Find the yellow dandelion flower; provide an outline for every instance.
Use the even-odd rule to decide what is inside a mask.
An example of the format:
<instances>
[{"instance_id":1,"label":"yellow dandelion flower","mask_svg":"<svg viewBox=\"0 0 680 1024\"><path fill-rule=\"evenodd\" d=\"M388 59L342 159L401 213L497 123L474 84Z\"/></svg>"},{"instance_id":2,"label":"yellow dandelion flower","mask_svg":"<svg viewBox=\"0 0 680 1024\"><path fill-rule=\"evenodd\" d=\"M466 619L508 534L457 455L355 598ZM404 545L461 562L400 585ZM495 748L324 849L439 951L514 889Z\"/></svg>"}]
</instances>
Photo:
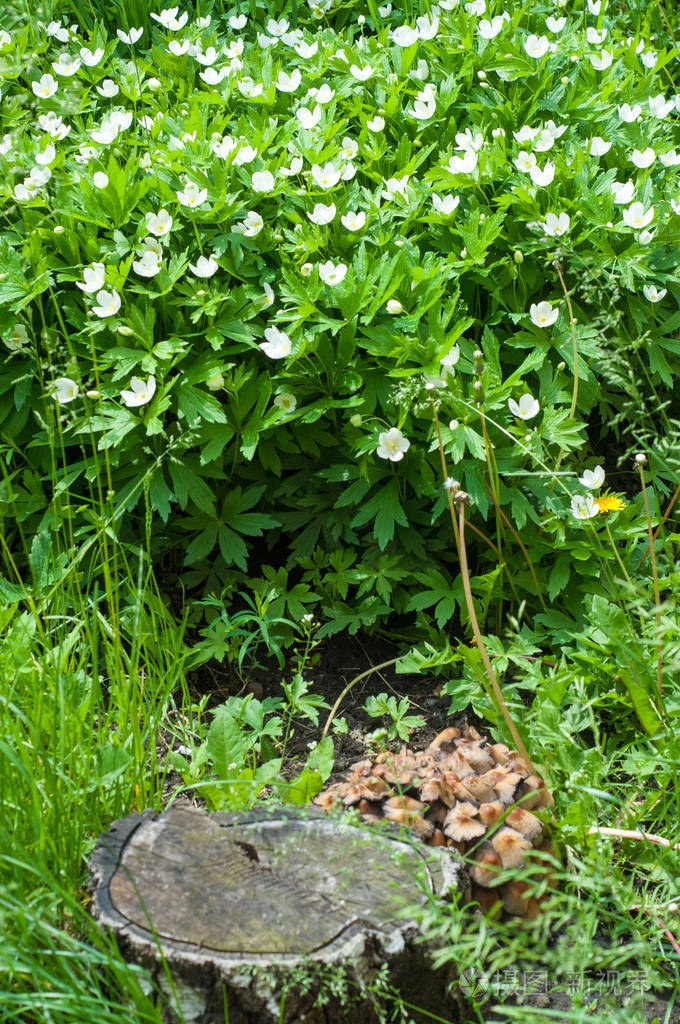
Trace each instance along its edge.
<instances>
[{"instance_id":1,"label":"yellow dandelion flower","mask_svg":"<svg viewBox=\"0 0 680 1024\"><path fill-rule=\"evenodd\" d=\"M601 495L597 498L598 512L600 514L605 514L610 512L619 511L625 507L625 502L619 497L615 495Z\"/></svg>"}]
</instances>

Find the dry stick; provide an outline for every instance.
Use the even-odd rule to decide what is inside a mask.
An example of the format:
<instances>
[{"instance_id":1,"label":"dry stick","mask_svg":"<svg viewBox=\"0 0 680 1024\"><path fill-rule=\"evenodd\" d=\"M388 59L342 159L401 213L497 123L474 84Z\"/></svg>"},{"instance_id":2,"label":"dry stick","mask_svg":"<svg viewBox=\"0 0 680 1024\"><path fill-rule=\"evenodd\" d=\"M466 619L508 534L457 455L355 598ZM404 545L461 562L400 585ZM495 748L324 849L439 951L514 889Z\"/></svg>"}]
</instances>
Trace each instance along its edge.
<instances>
[{"instance_id":1,"label":"dry stick","mask_svg":"<svg viewBox=\"0 0 680 1024\"><path fill-rule=\"evenodd\" d=\"M680 485L678 485L674 494L670 501L659 525L653 533L652 541L656 541L659 534L669 515L673 508L676 501L680 495ZM651 549L649 543L642 557L640 565L641 567L644 563Z\"/></svg>"},{"instance_id":2,"label":"dry stick","mask_svg":"<svg viewBox=\"0 0 680 1024\"><path fill-rule=\"evenodd\" d=\"M544 600L532 561L524 544L518 534L498 503L491 490L485 478L484 480L485 488L501 517L510 530L521 549L530 570L541 605L547 612L547 607Z\"/></svg>"},{"instance_id":3,"label":"dry stick","mask_svg":"<svg viewBox=\"0 0 680 1024\"><path fill-rule=\"evenodd\" d=\"M657 684L660 700L662 700L662 672L663 660L661 640L661 602L657 567L650 508L646 490L643 461L638 463L641 485L646 514L649 538L650 555L651 559L655 601L655 606L657 629Z\"/></svg>"},{"instance_id":4,"label":"dry stick","mask_svg":"<svg viewBox=\"0 0 680 1024\"><path fill-rule=\"evenodd\" d=\"M535 774L535 770L505 702L486 650L478 624L470 585L464 534L465 524L465 492L458 492L457 499L459 513L458 532L460 547L461 572L468 613L473 630L477 646L499 707L502 713L517 749L532 773ZM453 514L453 502L449 491L447 490L450 505Z\"/></svg>"},{"instance_id":5,"label":"dry stick","mask_svg":"<svg viewBox=\"0 0 680 1024\"><path fill-rule=\"evenodd\" d=\"M680 850L680 843L672 844L667 838L654 834L646 833L639 830L632 830L594 826L588 829L587 835L591 835L596 834L618 838L632 839L638 841L647 841L674 850Z\"/></svg>"},{"instance_id":6,"label":"dry stick","mask_svg":"<svg viewBox=\"0 0 680 1024\"><path fill-rule=\"evenodd\" d=\"M343 690L337 699L328 717L322 733L321 740L325 739L329 730L336 713L342 701L356 683L375 672L379 672L382 669L396 663L400 658L394 658L374 666L354 677L350 682Z\"/></svg>"},{"instance_id":7,"label":"dry stick","mask_svg":"<svg viewBox=\"0 0 680 1024\"><path fill-rule=\"evenodd\" d=\"M573 379L572 402L568 419L573 419L575 414L577 403L579 384L579 370L578 349L573 312L568 291L564 279L559 261L555 261L553 265L559 277L567 305L572 336L573 348ZM554 471L555 476L559 468L564 454L563 447L558 455Z\"/></svg>"}]
</instances>

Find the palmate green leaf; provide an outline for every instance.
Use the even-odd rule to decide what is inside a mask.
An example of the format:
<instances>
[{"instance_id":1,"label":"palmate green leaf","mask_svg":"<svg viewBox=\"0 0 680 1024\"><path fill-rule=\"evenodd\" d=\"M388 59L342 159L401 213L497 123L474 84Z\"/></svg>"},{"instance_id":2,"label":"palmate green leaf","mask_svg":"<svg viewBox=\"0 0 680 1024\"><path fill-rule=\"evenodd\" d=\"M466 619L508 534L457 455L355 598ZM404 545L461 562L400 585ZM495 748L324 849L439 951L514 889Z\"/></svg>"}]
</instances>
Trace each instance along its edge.
<instances>
[{"instance_id":1,"label":"palmate green leaf","mask_svg":"<svg viewBox=\"0 0 680 1024\"><path fill-rule=\"evenodd\" d=\"M408 520L403 510L400 500L397 482L393 480L378 490L363 506L350 523L353 527L362 526L373 518L374 522L373 533L381 550L385 548L394 535L395 524L408 527Z\"/></svg>"},{"instance_id":2,"label":"palmate green leaf","mask_svg":"<svg viewBox=\"0 0 680 1024\"><path fill-rule=\"evenodd\" d=\"M184 381L178 389L178 412L185 417L190 426L193 426L202 419L212 423L226 423L226 414L215 397L207 392L196 387Z\"/></svg>"},{"instance_id":3,"label":"palmate green leaf","mask_svg":"<svg viewBox=\"0 0 680 1024\"><path fill-rule=\"evenodd\" d=\"M564 408L560 409L553 407L549 407L543 410L543 418L538 431L547 440L566 451L578 449L583 445L583 439L584 425L579 421L570 419L569 410Z\"/></svg>"},{"instance_id":4,"label":"palmate green leaf","mask_svg":"<svg viewBox=\"0 0 680 1024\"><path fill-rule=\"evenodd\" d=\"M189 467L186 461L170 460L167 465L168 470L178 503L182 509L186 508L189 498L200 511L210 514L214 514L215 508L215 495L204 479Z\"/></svg>"}]
</instances>

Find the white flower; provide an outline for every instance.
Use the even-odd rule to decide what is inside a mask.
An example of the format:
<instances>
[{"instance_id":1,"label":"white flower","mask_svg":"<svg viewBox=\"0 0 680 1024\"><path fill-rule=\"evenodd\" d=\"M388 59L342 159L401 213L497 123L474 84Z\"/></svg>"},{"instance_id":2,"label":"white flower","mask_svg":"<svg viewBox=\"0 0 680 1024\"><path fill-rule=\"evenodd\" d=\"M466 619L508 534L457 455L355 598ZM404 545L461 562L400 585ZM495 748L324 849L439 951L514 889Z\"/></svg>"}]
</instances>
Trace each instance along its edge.
<instances>
[{"instance_id":1,"label":"white flower","mask_svg":"<svg viewBox=\"0 0 680 1024\"><path fill-rule=\"evenodd\" d=\"M213 46L209 46L205 52L200 51L195 53L195 58L198 63L205 67L211 66L217 59L218 55L216 50Z\"/></svg>"},{"instance_id":2,"label":"white flower","mask_svg":"<svg viewBox=\"0 0 680 1024\"><path fill-rule=\"evenodd\" d=\"M405 452L410 448L410 441L404 437L401 431L394 426L387 431L379 434L379 445L375 453L381 458L396 462L402 460Z\"/></svg>"},{"instance_id":3,"label":"white flower","mask_svg":"<svg viewBox=\"0 0 680 1024\"><path fill-rule=\"evenodd\" d=\"M423 40L429 40L434 38L437 34L439 25L439 17L424 15L416 18L416 22L418 29L419 38Z\"/></svg>"},{"instance_id":4,"label":"white flower","mask_svg":"<svg viewBox=\"0 0 680 1024\"><path fill-rule=\"evenodd\" d=\"M0 155L5 155L11 151L13 144L12 136L8 133L2 137L0 144ZM39 158L39 154L37 154L35 159L39 162L43 162ZM45 162L51 162L50 160ZM56 156L56 149L55 154Z\"/></svg>"},{"instance_id":5,"label":"white flower","mask_svg":"<svg viewBox=\"0 0 680 1024\"><path fill-rule=\"evenodd\" d=\"M32 81L32 89L35 95L40 98L48 98L55 94L58 87L58 83L51 74L46 73L42 75L39 81Z\"/></svg>"},{"instance_id":6,"label":"white flower","mask_svg":"<svg viewBox=\"0 0 680 1024\"><path fill-rule=\"evenodd\" d=\"M451 216L458 206L460 202L460 196L448 195L441 197L437 194L433 192L432 197L432 202L435 210L443 216Z\"/></svg>"},{"instance_id":7,"label":"white flower","mask_svg":"<svg viewBox=\"0 0 680 1024\"><path fill-rule=\"evenodd\" d=\"M251 180L251 185L254 191L262 193L271 192L275 186L275 180L273 174L268 170L253 172Z\"/></svg>"},{"instance_id":8,"label":"white flower","mask_svg":"<svg viewBox=\"0 0 680 1024\"><path fill-rule=\"evenodd\" d=\"M96 295L96 301L98 305L93 306L92 310L99 318L105 318L116 315L121 306L121 299L119 295L116 291L108 292L104 290L99 290Z\"/></svg>"},{"instance_id":9,"label":"white flower","mask_svg":"<svg viewBox=\"0 0 680 1024\"><path fill-rule=\"evenodd\" d=\"M151 13L151 17L158 22L164 27L170 31L178 31L185 25L188 19L188 15L185 11L177 19L178 6L166 9L160 12L160 14Z\"/></svg>"},{"instance_id":10,"label":"white flower","mask_svg":"<svg viewBox=\"0 0 680 1024\"><path fill-rule=\"evenodd\" d=\"M321 87L316 90L314 94L317 103L324 105L331 102L335 95L335 91L325 82Z\"/></svg>"},{"instance_id":11,"label":"white flower","mask_svg":"<svg viewBox=\"0 0 680 1024\"><path fill-rule=\"evenodd\" d=\"M546 26L552 33L560 33L566 24L566 17L562 17L558 18L553 16L546 17Z\"/></svg>"},{"instance_id":12,"label":"white flower","mask_svg":"<svg viewBox=\"0 0 680 1024\"><path fill-rule=\"evenodd\" d=\"M66 377L59 377L54 380L54 389L53 396L55 400L61 404L66 404L76 399L79 393L79 387L77 383L71 379Z\"/></svg>"},{"instance_id":13,"label":"white flower","mask_svg":"<svg viewBox=\"0 0 680 1024\"><path fill-rule=\"evenodd\" d=\"M15 323L12 333L9 337L4 339L5 344L8 349L13 352L19 351L29 340L29 337L26 328L23 324Z\"/></svg>"},{"instance_id":14,"label":"white flower","mask_svg":"<svg viewBox=\"0 0 680 1024\"><path fill-rule=\"evenodd\" d=\"M159 253L150 249L146 249L139 260L133 261L132 266L136 273L143 277L149 278L158 274L161 268L160 263L160 258Z\"/></svg>"},{"instance_id":15,"label":"white flower","mask_svg":"<svg viewBox=\"0 0 680 1024\"><path fill-rule=\"evenodd\" d=\"M133 45L140 39L143 33L143 29L141 28L131 28L128 34L117 28L117 36L122 42L128 45Z\"/></svg>"},{"instance_id":16,"label":"white flower","mask_svg":"<svg viewBox=\"0 0 680 1024\"><path fill-rule=\"evenodd\" d=\"M631 123L637 121L641 114L641 108L637 103L632 107L627 103L622 103L617 109L620 119L625 123Z\"/></svg>"},{"instance_id":17,"label":"white flower","mask_svg":"<svg viewBox=\"0 0 680 1024\"><path fill-rule=\"evenodd\" d=\"M607 35L607 29L605 28L599 30L592 26L587 28L586 33L586 38L589 44L597 46L602 44Z\"/></svg>"},{"instance_id":18,"label":"white flower","mask_svg":"<svg viewBox=\"0 0 680 1024\"><path fill-rule=\"evenodd\" d=\"M354 78L358 81L367 81L374 73L375 69L369 64L361 67L353 63L350 67L350 72L353 78Z\"/></svg>"},{"instance_id":19,"label":"white flower","mask_svg":"<svg viewBox=\"0 0 680 1024\"><path fill-rule=\"evenodd\" d=\"M515 166L523 173L530 173L533 168L535 168L537 163L536 156L532 153L522 150L514 161Z\"/></svg>"},{"instance_id":20,"label":"white flower","mask_svg":"<svg viewBox=\"0 0 680 1024\"><path fill-rule=\"evenodd\" d=\"M233 30L238 31L245 27L247 23L247 18L245 14L240 14L236 16L231 16L229 19L229 25Z\"/></svg>"},{"instance_id":21,"label":"white flower","mask_svg":"<svg viewBox=\"0 0 680 1024\"><path fill-rule=\"evenodd\" d=\"M648 147L643 151L636 149L633 151L630 157L632 163L637 167L641 169L644 169L650 166L656 160L656 152L652 147Z\"/></svg>"},{"instance_id":22,"label":"white flower","mask_svg":"<svg viewBox=\"0 0 680 1024\"><path fill-rule=\"evenodd\" d=\"M218 269L218 263L212 256L208 257L200 256L197 260L196 265L189 263L189 268L195 276L202 278L209 278L213 276Z\"/></svg>"},{"instance_id":23,"label":"white flower","mask_svg":"<svg viewBox=\"0 0 680 1024\"><path fill-rule=\"evenodd\" d=\"M168 47L169 52L176 56L183 56L189 49L190 44L189 40L178 40L174 39L169 42Z\"/></svg>"},{"instance_id":24,"label":"white flower","mask_svg":"<svg viewBox=\"0 0 680 1024\"><path fill-rule=\"evenodd\" d=\"M147 236L140 247L138 248L138 252L142 255L147 252L154 253L159 260L161 260L163 255L163 250L161 242L158 239L151 236Z\"/></svg>"},{"instance_id":25,"label":"white flower","mask_svg":"<svg viewBox=\"0 0 680 1024\"><path fill-rule=\"evenodd\" d=\"M555 174L555 167L553 163L548 160L542 170L538 165L531 167L529 173L533 183L540 187L547 186L553 181Z\"/></svg>"},{"instance_id":26,"label":"white flower","mask_svg":"<svg viewBox=\"0 0 680 1024\"><path fill-rule=\"evenodd\" d=\"M258 156L258 150L247 144L243 144L240 140L239 147L233 161L236 166L243 166L253 161Z\"/></svg>"},{"instance_id":27,"label":"white flower","mask_svg":"<svg viewBox=\"0 0 680 1024\"><path fill-rule=\"evenodd\" d=\"M317 203L311 213L307 213L308 220L317 225L324 225L332 222L336 214L336 208L335 204L326 205Z\"/></svg>"},{"instance_id":28,"label":"white flower","mask_svg":"<svg viewBox=\"0 0 680 1024\"><path fill-rule=\"evenodd\" d=\"M570 216L565 212L560 213L559 216L549 211L546 215L545 222L539 223L547 236L554 237L559 237L569 231L570 225Z\"/></svg>"},{"instance_id":29,"label":"white flower","mask_svg":"<svg viewBox=\"0 0 680 1024\"><path fill-rule=\"evenodd\" d=\"M100 171L96 171L93 176L93 182L94 186L98 189L103 189L107 187L109 183L109 179L107 173Z\"/></svg>"},{"instance_id":30,"label":"white flower","mask_svg":"<svg viewBox=\"0 0 680 1024\"><path fill-rule=\"evenodd\" d=\"M592 65L596 70L600 71L605 70L610 67L613 61L613 56L612 52L603 49L599 54L591 54L589 58Z\"/></svg>"},{"instance_id":31,"label":"white flower","mask_svg":"<svg viewBox=\"0 0 680 1024\"><path fill-rule=\"evenodd\" d=\"M275 37L281 37L289 30L289 23L284 17L278 21L272 18L267 21L266 29L269 34Z\"/></svg>"},{"instance_id":32,"label":"white flower","mask_svg":"<svg viewBox=\"0 0 680 1024\"><path fill-rule=\"evenodd\" d=\"M666 100L662 93L650 98L648 100L650 111L653 116L659 119L664 119L675 107L674 99Z\"/></svg>"},{"instance_id":33,"label":"white flower","mask_svg":"<svg viewBox=\"0 0 680 1024\"><path fill-rule=\"evenodd\" d=\"M386 304L386 310L389 314L394 315L400 315L403 311L403 307L400 301L395 299L389 299Z\"/></svg>"},{"instance_id":34,"label":"white flower","mask_svg":"<svg viewBox=\"0 0 680 1024\"><path fill-rule=\"evenodd\" d=\"M588 0L588 8L590 13L595 16L599 16L602 6L602 0Z\"/></svg>"},{"instance_id":35,"label":"white flower","mask_svg":"<svg viewBox=\"0 0 680 1024\"><path fill-rule=\"evenodd\" d=\"M640 230L637 236L638 243L645 245L652 241L655 232L651 232L646 230Z\"/></svg>"},{"instance_id":36,"label":"white flower","mask_svg":"<svg viewBox=\"0 0 680 1024\"><path fill-rule=\"evenodd\" d=\"M242 95L248 98L254 98L262 94L264 90L264 84L261 82L255 83L252 78L247 76L237 80L237 86Z\"/></svg>"},{"instance_id":37,"label":"white flower","mask_svg":"<svg viewBox=\"0 0 680 1024\"><path fill-rule=\"evenodd\" d=\"M559 315L559 308L553 307L551 303L546 301L542 301L530 306L530 318L535 325L543 328L548 327L555 323Z\"/></svg>"},{"instance_id":38,"label":"white flower","mask_svg":"<svg viewBox=\"0 0 680 1024\"><path fill-rule=\"evenodd\" d=\"M460 356L460 349L458 345L454 345L445 356L441 358L440 363L442 375L445 377L454 373L454 366L458 363Z\"/></svg>"},{"instance_id":39,"label":"white flower","mask_svg":"<svg viewBox=\"0 0 680 1024\"><path fill-rule=\"evenodd\" d=\"M540 412L540 403L528 392L521 396L518 404L513 398L508 399L508 406L513 415L523 420L528 420L533 418Z\"/></svg>"},{"instance_id":40,"label":"white flower","mask_svg":"<svg viewBox=\"0 0 680 1024\"><path fill-rule=\"evenodd\" d=\"M303 165L303 161L301 157L294 157L291 161L290 167L279 167L278 172L281 176L288 177L295 176L301 172Z\"/></svg>"},{"instance_id":41,"label":"white flower","mask_svg":"<svg viewBox=\"0 0 680 1024\"><path fill-rule=\"evenodd\" d=\"M666 152L658 154L660 162L666 167L677 166L680 162L680 155L673 149Z\"/></svg>"},{"instance_id":42,"label":"white flower","mask_svg":"<svg viewBox=\"0 0 680 1024\"><path fill-rule=\"evenodd\" d=\"M656 52L651 50L641 54L640 59L644 66L649 69L652 69L656 66L657 58Z\"/></svg>"},{"instance_id":43,"label":"white flower","mask_svg":"<svg viewBox=\"0 0 680 1024\"><path fill-rule=\"evenodd\" d=\"M232 233L242 234L246 237L255 237L262 229L264 225L264 221L260 214L255 211L249 211L243 221L233 225L231 229Z\"/></svg>"},{"instance_id":44,"label":"white flower","mask_svg":"<svg viewBox=\"0 0 680 1024\"><path fill-rule=\"evenodd\" d=\"M58 61L52 62L52 66L55 73L63 77L70 77L77 73L80 67L81 63L80 57L70 55L66 53L62 53L59 57Z\"/></svg>"},{"instance_id":45,"label":"white flower","mask_svg":"<svg viewBox=\"0 0 680 1024\"><path fill-rule=\"evenodd\" d=\"M77 287L86 293L91 294L102 289L105 281L105 264L97 262L83 269L83 282L76 282Z\"/></svg>"},{"instance_id":46,"label":"white flower","mask_svg":"<svg viewBox=\"0 0 680 1024\"><path fill-rule=\"evenodd\" d=\"M409 115L419 120L427 120L434 116L436 109L436 100L433 94L428 93L426 100L416 99L413 104L413 108L409 111Z\"/></svg>"},{"instance_id":47,"label":"white flower","mask_svg":"<svg viewBox=\"0 0 680 1024\"><path fill-rule=\"evenodd\" d=\"M295 409L297 405L297 400L295 396L288 392L281 392L273 399L273 404L287 413L292 413Z\"/></svg>"},{"instance_id":48,"label":"white flower","mask_svg":"<svg viewBox=\"0 0 680 1024\"><path fill-rule=\"evenodd\" d=\"M62 116L56 115L53 111L47 114L39 115L38 122L40 129L54 138L62 139L70 133L71 127L64 124Z\"/></svg>"},{"instance_id":49,"label":"white flower","mask_svg":"<svg viewBox=\"0 0 680 1024\"><path fill-rule=\"evenodd\" d=\"M90 135L95 142L101 145L109 145L117 138L119 131L118 122L105 118L102 122L101 127L90 130Z\"/></svg>"},{"instance_id":50,"label":"white flower","mask_svg":"<svg viewBox=\"0 0 680 1024\"><path fill-rule=\"evenodd\" d=\"M43 150L36 152L35 157L36 162L40 165L48 165L54 161L56 157L56 149L53 144L49 143Z\"/></svg>"},{"instance_id":51,"label":"white flower","mask_svg":"<svg viewBox=\"0 0 680 1024\"><path fill-rule=\"evenodd\" d=\"M612 182L611 188L614 204L626 205L633 199L635 192L633 181L629 180L623 184L617 181Z\"/></svg>"},{"instance_id":52,"label":"white flower","mask_svg":"<svg viewBox=\"0 0 680 1024\"><path fill-rule=\"evenodd\" d=\"M399 195L406 198L409 175L407 174L400 178L395 177L387 179L384 183L385 187L382 191L381 194L384 199L388 201Z\"/></svg>"},{"instance_id":53,"label":"white flower","mask_svg":"<svg viewBox=\"0 0 680 1024\"><path fill-rule=\"evenodd\" d=\"M478 24L479 35L485 39L491 39L498 35L502 29L504 22L510 18L505 11L503 14L495 16L490 21L487 19L482 19Z\"/></svg>"},{"instance_id":54,"label":"white flower","mask_svg":"<svg viewBox=\"0 0 680 1024\"><path fill-rule=\"evenodd\" d=\"M667 293L667 288L657 289L655 285L643 285L643 293L649 302L656 303L662 300Z\"/></svg>"},{"instance_id":55,"label":"white flower","mask_svg":"<svg viewBox=\"0 0 680 1024\"><path fill-rule=\"evenodd\" d=\"M199 77L208 85L215 86L221 83L226 78L229 73L228 69L224 67L219 70L208 66L205 70L199 73Z\"/></svg>"},{"instance_id":56,"label":"white flower","mask_svg":"<svg viewBox=\"0 0 680 1024\"><path fill-rule=\"evenodd\" d=\"M356 157L358 152L358 143L350 137L344 137L342 141L342 147L339 155L343 160L350 161Z\"/></svg>"},{"instance_id":57,"label":"white flower","mask_svg":"<svg viewBox=\"0 0 680 1024\"><path fill-rule=\"evenodd\" d=\"M341 218L341 222L346 229L352 232L356 232L362 230L366 222L366 215L364 211L353 211L349 210Z\"/></svg>"},{"instance_id":58,"label":"white flower","mask_svg":"<svg viewBox=\"0 0 680 1024\"><path fill-rule=\"evenodd\" d=\"M118 85L111 79L107 78L102 81L101 85L97 86L97 90L100 95L106 98L111 98L117 95L119 91Z\"/></svg>"},{"instance_id":59,"label":"white flower","mask_svg":"<svg viewBox=\"0 0 680 1024\"><path fill-rule=\"evenodd\" d=\"M135 376L132 377L130 384L130 390L121 390L121 396L122 400L128 408L138 407L151 401L156 390L156 381L154 376L150 375L146 382Z\"/></svg>"},{"instance_id":60,"label":"white flower","mask_svg":"<svg viewBox=\"0 0 680 1024\"><path fill-rule=\"evenodd\" d=\"M537 59L542 58L549 51L550 43L547 37L543 35L540 37L534 34L530 34L524 42L524 48L528 56Z\"/></svg>"},{"instance_id":61,"label":"white flower","mask_svg":"<svg viewBox=\"0 0 680 1024\"><path fill-rule=\"evenodd\" d=\"M153 235L157 237L162 237L169 233L173 224L173 217L163 208L156 214L149 212L146 216L146 229Z\"/></svg>"},{"instance_id":62,"label":"white flower","mask_svg":"<svg viewBox=\"0 0 680 1024\"><path fill-rule=\"evenodd\" d=\"M301 83L301 71L295 67L290 75L283 71L279 72L276 83L276 87L279 91L286 92L295 92Z\"/></svg>"},{"instance_id":63,"label":"white flower","mask_svg":"<svg viewBox=\"0 0 680 1024\"><path fill-rule=\"evenodd\" d=\"M612 143L598 136L594 136L590 141L590 155L599 157L606 154L611 147Z\"/></svg>"},{"instance_id":64,"label":"white flower","mask_svg":"<svg viewBox=\"0 0 680 1024\"><path fill-rule=\"evenodd\" d=\"M265 282L263 286L264 294L264 299L260 300L263 302L263 308L266 308L272 305L274 301L275 295L273 290L269 284Z\"/></svg>"},{"instance_id":65,"label":"white flower","mask_svg":"<svg viewBox=\"0 0 680 1024\"><path fill-rule=\"evenodd\" d=\"M471 149L464 151L462 156L455 155L450 158L446 169L452 174L471 174L475 169L478 162L478 153Z\"/></svg>"},{"instance_id":66,"label":"white flower","mask_svg":"<svg viewBox=\"0 0 680 1024\"><path fill-rule=\"evenodd\" d=\"M598 465L592 470L586 469L581 477L579 477L579 482L585 487L589 489L597 490L601 488L605 479L605 472L602 466Z\"/></svg>"},{"instance_id":67,"label":"white flower","mask_svg":"<svg viewBox=\"0 0 680 1024\"><path fill-rule=\"evenodd\" d=\"M367 121L367 127L371 132L376 133L382 132L385 126L385 121L383 117L379 115L375 115L371 120Z\"/></svg>"},{"instance_id":68,"label":"white flower","mask_svg":"<svg viewBox=\"0 0 680 1024\"><path fill-rule=\"evenodd\" d=\"M301 41L295 45L295 51L303 60L311 59L318 51L318 41L311 44Z\"/></svg>"},{"instance_id":69,"label":"white flower","mask_svg":"<svg viewBox=\"0 0 680 1024\"><path fill-rule=\"evenodd\" d=\"M592 518L598 514L599 510L599 506L594 500L592 494L588 493L583 495L579 494L573 496L571 502L571 511L574 517L579 520L586 520Z\"/></svg>"},{"instance_id":70,"label":"white flower","mask_svg":"<svg viewBox=\"0 0 680 1024\"><path fill-rule=\"evenodd\" d=\"M187 179L184 190L178 190L176 193L178 201L184 206L191 208L199 207L207 198L207 188L200 189L198 185Z\"/></svg>"},{"instance_id":71,"label":"white flower","mask_svg":"<svg viewBox=\"0 0 680 1024\"><path fill-rule=\"evenodd\" d=\"M513 131L513 136L518 143L522 145L532 141L539 133L540 129L532 127L528 125L524 125L519 131Z\"/></svg>"},{"instance_id":72,"label":"white flower","mask_svg":"<svg viewBox=\"0 0 680 1024\"><path fill-rule=\"evenodd\" d=\"M306 107L301 107L297 110L296 115L301 125L304 129L310 130L317 126L320 122L322 113L321 106L317 103L312 112Z\"/></svg>"},{"instance_id":73,"label":"white flower","mask_svg":"<svg viewBox=\"0 0 680 1024\"><path fill-rule=\"evenodd\" d=\"M326 284L331 287L335 286L343 281L347 272L347 267L343 262L336 264L329 260L324 263L318 265L319 278Z\"/></svg>"},{"instance_id":74,"label":"white flower","mask_svg":"<svg viewBox=\"0 0 680 1024\"><path fill-rule=\"evenodd\" d=\"M264 334L266 341L258 345L266 355L273 359L279 359L284 358L290 354L292 347L290 339L286 333L281 331L276 326L272 326L265 329Z\"/></svg>"},{"instance_id":75,"label":"white flower","mask_svg":"<svg viewBox=\"0 0 680 1024\"><path fill-rule=\"evenodd\" d=\"M465 9L468 14L473 15L480 15L485 13L486 9L486 0L470 0L472 1L465 4ZM458 4L458 0L446 0L445 4L440 2L439 6L447 10L450 10Z\"/></svg>"},{"instance_id":76,"label":"white flower","mask_svg":"<svg viewBox=\"0 0 680 1024\"><path fill-rule=\"evenodd\" d=\"M670 201L673 211L676 215L680 215L680 199L672 198Z\"/></svg>"},{"instance_id":77,"label":"white flower","mask_svg":"<svg viewBox=\"0 0 680 1024\"><path fill-rule=\"evenodd\" d=\"M412 28L407 25L402 25L392 31L391 36L394 43L398 46L404 48L415 44L420 37L417 29Z\"/></svg>"},{"instance_id":78,"label":"white flower","mask_svg":"<svg viewBox=\"0 0 680 1024\"><path fill-rule=\"evenodd\" d=\"M654 206L645 211L643 204L639 202L633 202L629 207L625 208L622 212L624 223L630 227L636 229L646 228L650 223L654 216Z\"/></svg>"},{"instance_id":79,"label":"white flower","mask_svg":"<svg viewBox=\"0 0 680 1024\"><path fill-rule=\"evenodd\" d=\"M322 188L326 189L334 187L340 180L342 172L329 162L322 167L317 164L312 165L311 171L311 175L317 185Z\"/></svg>"}]
</instances>

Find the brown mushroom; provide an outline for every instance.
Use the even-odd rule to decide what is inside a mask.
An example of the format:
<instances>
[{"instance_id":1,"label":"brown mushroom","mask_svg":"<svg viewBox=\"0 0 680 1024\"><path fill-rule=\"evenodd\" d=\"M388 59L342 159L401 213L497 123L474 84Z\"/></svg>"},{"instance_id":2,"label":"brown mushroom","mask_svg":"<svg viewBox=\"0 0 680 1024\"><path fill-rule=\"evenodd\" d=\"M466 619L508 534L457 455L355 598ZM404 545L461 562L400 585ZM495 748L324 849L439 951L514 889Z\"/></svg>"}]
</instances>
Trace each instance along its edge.
<instances>
[{"instance_id":1,"label":"brown mushroom","mask_svg":"<svg viewBox=\"0 0 680 1024\"><path fill-rule=\"evenodd\" d=\"M491 837L492 846L500 858L503 868L519 867L524 864L524 852L531 848L531 843L518 832L511 828L504 827Z\"/></svg>"},{"instance_id":2,"label":"brown mushroom","mask_svg":"<svg viewBox=\"0 0 680 1024\"><path fill-rule=\"evenodd\" d=\"M395 824L409 827L420 839L429 839L432 835L434 831L434 825L416 811L410 811L402 806L391 807L391 808L385 812L385 818Z\"/></svg>"},{"instance_id":3,"label":"brown mushroom","mask_svg":"<svg viewBox=\"0 0 680 1024\"><path fill-rule=\"evenodd\" d=\"M489 843L484 843L476 855L475 862L470 869L470 873L473 881L482 886L491 886L496 881L498 874L501 869L501 863L497 854Z\"/></svg>"},{"instance_id":4,"label":"brown mushroom","mask_svg":"<svg viewBox=\"0 0 680 1024\"><path fill-rule=\"evenodd\" d=\"M527 839L532 841L541 834L543 827L542 823L535 815L519 806L512 808L508 813L506 820L507 825L519 832Z\"/></svg>"},{"instance_id":5,"label":"brown mushroom","mask_svg":"<svg viewBox=\"0 0 680 1024\"><path fill-rule=\"evenodd\" d=\"M480 805L479 814L480 819L487 828L493 828L503 816L505 809L501 801L495 800L496 801L486 802Z\"/></svg>"},{"instance_id":6,"label":"brown mushroom","mask_svg":"<svg viewBox=\"0 0 680 1024\"><path fill-rule=\"evenodd\" d=\"M451 839L458 842L465 842L477 838L485 833L485 827L476 817L478 810L473 804L464 802L458 804L450 810L444 823L443 832Z\"/></svg>"},{"instance_id":7,"label":"brown mushroom","mask_svg":"<svg viewBox=\"0 0 680 1024\"><path fill-rule=\"evenodd\" d=\"M463 744L458 747L458 752L471 766L476 773L483 773L491 768L495 765L495 761L493 757L481 742L477 742Z\"/></svg>"}]
</instances>

